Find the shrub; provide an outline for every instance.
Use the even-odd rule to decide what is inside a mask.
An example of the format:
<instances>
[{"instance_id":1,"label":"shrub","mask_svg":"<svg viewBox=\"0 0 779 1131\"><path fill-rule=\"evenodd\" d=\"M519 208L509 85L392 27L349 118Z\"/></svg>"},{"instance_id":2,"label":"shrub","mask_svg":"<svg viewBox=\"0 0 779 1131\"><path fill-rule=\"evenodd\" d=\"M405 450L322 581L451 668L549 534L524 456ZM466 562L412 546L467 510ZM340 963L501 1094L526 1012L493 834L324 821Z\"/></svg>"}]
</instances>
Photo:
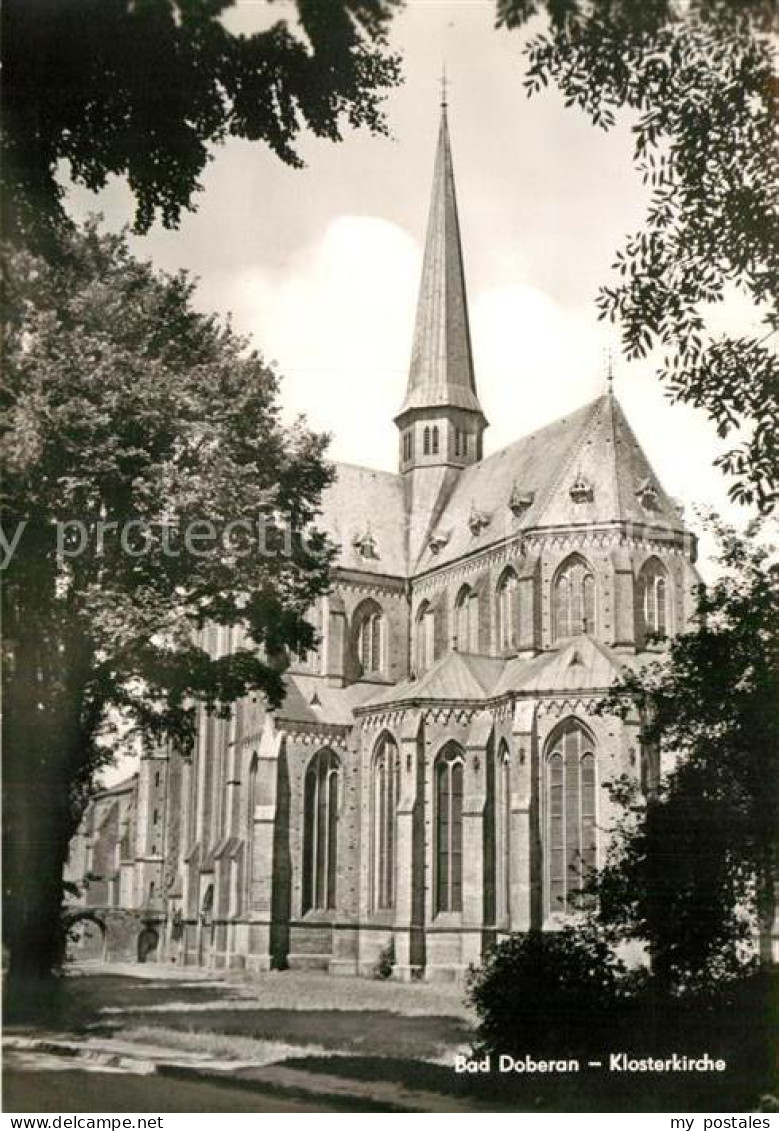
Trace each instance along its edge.
<instances>
[{"instance_id":1,"label":"shrub","mask_svg":"<svg viewBox=\"0 0 779 1131\"><path fill-rule=\"evenodd\" d=\"M567 926L555 932L536 932L513 936L493 949L482 967L470 971L467 984L467 997L477 1014L479 1051L520 1055L529 1053L542 1058L580 1057L614 1047L615 1031L623 1029L641 974L631 974L613 951L590 927Z\"/></svg>"},{"instance_id":2,"label":"shrub","mask_svg":"<svg viewBox=\"0 0 779 1131\"><path fill-rule=\"evenodd\" d=\"M382 980L389 979L392 975L396 960L394 943L394 939L391 938L387 945L380 952L374 970L374 978Z\"/></svg>"}]
</instances>

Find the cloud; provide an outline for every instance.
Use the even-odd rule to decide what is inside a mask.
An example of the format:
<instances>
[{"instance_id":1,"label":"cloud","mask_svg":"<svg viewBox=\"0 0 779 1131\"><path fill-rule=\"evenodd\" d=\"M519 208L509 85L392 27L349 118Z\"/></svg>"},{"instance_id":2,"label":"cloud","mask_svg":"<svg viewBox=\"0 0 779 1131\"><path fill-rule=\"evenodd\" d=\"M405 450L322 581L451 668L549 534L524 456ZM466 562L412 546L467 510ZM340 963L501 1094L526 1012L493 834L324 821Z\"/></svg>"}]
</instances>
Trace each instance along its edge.
<instances>
[{"instance_id":1,"label":"cloud","mask_svg":"<svg viewBox=\"0 0 779 1131\"><path fill-rule=\"evenodd\" d=\"M283 273L272 272L257 264L219 279L210 278L199 286L199 299L205 308L216 306L232 311L235 329L248 334L267 359L276 361L283 378L283 403L287 417L303 412L315 428L333 433L332 458L393 468L396 457L396 438L391 421L402 400L410 351L414 306L420 270L420 247L400 227L373 217L342 216L330 221L321 240L303 250Z\"/></svg>"}]
</instances>

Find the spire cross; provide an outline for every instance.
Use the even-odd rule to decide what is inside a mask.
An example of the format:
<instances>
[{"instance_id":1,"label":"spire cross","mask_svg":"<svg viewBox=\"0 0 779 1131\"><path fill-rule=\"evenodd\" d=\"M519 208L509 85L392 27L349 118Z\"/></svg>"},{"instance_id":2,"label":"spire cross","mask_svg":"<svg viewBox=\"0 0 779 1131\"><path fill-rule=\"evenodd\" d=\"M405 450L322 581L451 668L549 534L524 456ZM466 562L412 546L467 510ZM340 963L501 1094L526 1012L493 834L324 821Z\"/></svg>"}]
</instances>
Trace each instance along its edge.
<instances>
[{"instance_id":1,"label":"spire cross","mask_svg":"<svg viewBox=\"0 0 779 1131\"><path fill-rule=\"evenodd\" d=\"M613 383L614 379L613 368L613 355L612 348L609 346L607 353L607 390L609 395L613 394Z\"/></svg>"}]
</instances>

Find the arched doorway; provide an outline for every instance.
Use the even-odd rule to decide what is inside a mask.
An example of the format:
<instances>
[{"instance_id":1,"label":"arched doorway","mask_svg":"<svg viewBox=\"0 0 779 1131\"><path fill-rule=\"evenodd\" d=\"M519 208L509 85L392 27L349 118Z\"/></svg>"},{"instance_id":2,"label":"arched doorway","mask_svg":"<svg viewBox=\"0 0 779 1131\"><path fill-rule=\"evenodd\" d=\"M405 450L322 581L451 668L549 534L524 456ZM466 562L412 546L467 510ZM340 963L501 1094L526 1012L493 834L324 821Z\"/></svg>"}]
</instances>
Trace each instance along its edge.
<instances>
[{"instance_id":1,"label":"arched doorway","mask_svg":"<svg viewBox=\"0 0 779 1131\"><path fill-rule=\"evenodd\" d=\"M159 936L158 932L152 924L146 923L143 927L138 937L137 944L137 959L139 963L144 963L155 960L157 956L157 950L159 942Z\"/></svg>"}]
</instances>

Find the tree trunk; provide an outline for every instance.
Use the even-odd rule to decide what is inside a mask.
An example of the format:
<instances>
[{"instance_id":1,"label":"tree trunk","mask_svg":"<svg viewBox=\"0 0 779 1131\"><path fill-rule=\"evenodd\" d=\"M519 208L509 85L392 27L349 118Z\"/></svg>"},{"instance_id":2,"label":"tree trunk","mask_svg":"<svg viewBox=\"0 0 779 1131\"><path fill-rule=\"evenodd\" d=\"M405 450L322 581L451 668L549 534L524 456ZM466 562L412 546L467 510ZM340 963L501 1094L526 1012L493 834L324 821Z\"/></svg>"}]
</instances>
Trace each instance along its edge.
<instances>
[{"instance_id":1,"label":"tree trunk","mask_svg":"<svg viewBox=\"0 0 779 1131\"><path fill-rule=\"evenodd\" d=\"M78 695L68 694L67 682L48 663L45 630L30 617L25 634L14 633L12 661L4 671L6 715L3 731L3 941L7 951L8 967L4 990L7 1020L37 1017L53 1003L55 978L64 956L65 933L62 918L63 876L73 825L71 782L88 755L82 741ZM63 655L62 650L52 649L56 660Z\"/></svg>"}]
</instances>

